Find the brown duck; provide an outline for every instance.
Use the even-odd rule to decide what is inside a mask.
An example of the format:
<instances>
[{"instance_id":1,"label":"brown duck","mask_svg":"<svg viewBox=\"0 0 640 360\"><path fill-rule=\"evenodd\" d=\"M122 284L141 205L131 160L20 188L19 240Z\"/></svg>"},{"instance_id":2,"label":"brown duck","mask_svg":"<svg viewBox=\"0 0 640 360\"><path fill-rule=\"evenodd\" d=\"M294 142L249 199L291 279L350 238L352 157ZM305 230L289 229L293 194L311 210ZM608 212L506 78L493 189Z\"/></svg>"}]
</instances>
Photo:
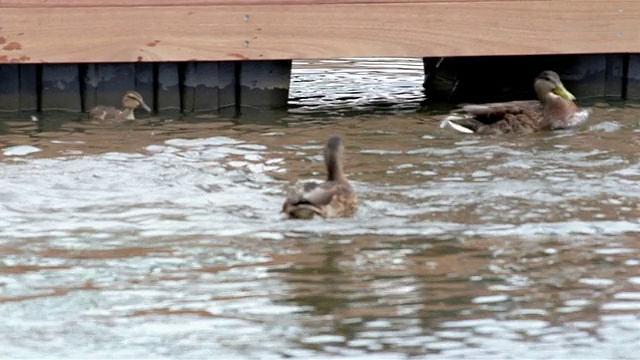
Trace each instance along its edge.
<instances>
[{"instance_id":1,"label":"brown duck","mask_svg":"<svg viewBox=\"0 0 640 360\"><path fill-rule=\"evenodd\" d=\"M135 120L134 111L136 108L141 107L151 113L151 109L147 106L142 97L137 91L127 91L123 97L122 101L123 109L121 110L111 106L99 105L90 110L89 117L93 120L105 121L106 120Z\"/></svg>"},{"instance_id":2,"label":"brown duck","mask_svg":"<svg viewBox=\"0 0 640 360\"><path fill-rule=\"evenodd\" d=\"M539 100L527 101L518 101L472 105L467 105L446 118L441 123L441 127L448 127L463 133L496 134L515 133L526 134L544 130L564 129L576 126L586 121L589 115L589 110L579 108L575 102L576 98L563 85L557 73L547 70L539 74L534 81L534 88Z\"/></svg>"},{"instance_id":3,"label":"brown duck","mask_svg":"<svg viewBox=\"0 0 640 360\"><path fill-rule=\"evenodd\" d=\"M324 158L327 171L327 180L323 183L307 183L303 185L299 185L289 193L283 205L282 210L289 218L310 219L317 215L324 218L345 217L351 217L357 212L359 201L357 196L344 174L343 165L343 142L340 136L334 135L329 137L324 150Z\"/></svg>"}]
</instances>

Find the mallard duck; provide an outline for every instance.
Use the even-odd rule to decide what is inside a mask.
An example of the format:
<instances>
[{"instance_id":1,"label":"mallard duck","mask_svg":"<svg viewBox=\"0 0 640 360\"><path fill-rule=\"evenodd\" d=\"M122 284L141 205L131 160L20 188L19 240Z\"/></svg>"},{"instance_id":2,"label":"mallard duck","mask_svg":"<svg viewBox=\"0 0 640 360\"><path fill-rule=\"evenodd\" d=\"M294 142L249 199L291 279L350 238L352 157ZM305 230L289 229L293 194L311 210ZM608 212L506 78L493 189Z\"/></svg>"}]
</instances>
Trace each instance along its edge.
<instances>
[{"instance_id":1,"label":"mallard duck","mask_svg":"<svg viewBox=\"0 0 640 360\"><path fill-rule=\"evenodd\" d=\"M151 113L151 109L147 106L142 97L137 91L127 91L122 100L123 110L121 110L111 106L98 105L90 110L89 115L90 119L103 121L108 120L135 120L134 111L136 108L141 107Z\"/></svg>"},{"instance_id":2,"label":"mallard duck","mask_svg":"<svg viewBox=\"0 0 640 360\"><path fill-rule=\"evenodd\" d=\"M344 174L343 165L343 142L340 136L334 135L329 137L324 150L324 158L327 171L327 180L323 184L313 183L298 184L288 195L283 205L282 210L289 218L310 219L317 215L326 218L354 216L360 204L358 198Z\"/></svg>"},{"instance_id":3,"label":"mallard duck","mask_svg":"<svg viewBox=\"0 0 640 360\"><path fill-rule=\"evenodd\" d=\"M537 76L534 83L534 88L539 100L525 101L517 101L464 106L453 115L447 117L441 123L440 127L449 127L460 132L467 133L493 134L514 133L531 133L543 130L565 129L576 126L584 122L589 117L589 110L579 108L574 101L576 100L575 96L564 87L557 73L547 70Z\"/></svg>"}]
</instances>

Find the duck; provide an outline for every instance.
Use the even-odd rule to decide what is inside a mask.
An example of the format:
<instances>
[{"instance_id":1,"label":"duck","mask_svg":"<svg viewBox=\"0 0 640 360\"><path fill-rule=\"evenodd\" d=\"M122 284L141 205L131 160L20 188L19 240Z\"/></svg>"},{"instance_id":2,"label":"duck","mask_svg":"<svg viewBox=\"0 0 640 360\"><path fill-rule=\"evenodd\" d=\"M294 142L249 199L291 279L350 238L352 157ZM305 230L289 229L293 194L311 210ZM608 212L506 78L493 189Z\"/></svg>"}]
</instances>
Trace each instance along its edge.
<instances>
[{"instance_id":1,"label":"duck","mask_svg":"<svg viewBox=\"0 0 640 360\"><path fill-rule=\"evenodd\" d=\"M111 106L98 105L90 110L89 115L90 119L102 121L109 120L135 120L134 111L136 108L141 107L151 113L151 108L145 103L142 96L137 91L127 91L124 95L122 100L123 110L121 110Z\"/></svg>"},{"instance_id":2,"label":"duck","mask_svg":"<svg viewBox=\"0 0 640 360\"><path fill-rule=\"evenodd\" d=\"M324 151L324 160L327 174L326 181L322 183L307 182L303 184L298 182L293 190L289 192L281 210L289 219L311 219L315 216L326 218L351 217L357 212L359 205L359 199L345 175L343 167L343 156L344 148L342 136L332 134L328 139Z\"/></svg>"},{"instance_id":3,"label":"duck","mask_svg":"<svg viewBox=\"0 0 640 360\"><path fill-rule=\"evenodd\" d=\"M466 105L445 118L440 124L440 128L450 128L462 133L493 134L504 134L508 133L527 134L545 130L567 129L580 125L588 119L591 110L581 108L575 103L576 97L566 89L556 72L549 70L545 70L534 79L534 87L538 100L504 102L500 103L476 104Z\"/></svg>"}]
</instances>

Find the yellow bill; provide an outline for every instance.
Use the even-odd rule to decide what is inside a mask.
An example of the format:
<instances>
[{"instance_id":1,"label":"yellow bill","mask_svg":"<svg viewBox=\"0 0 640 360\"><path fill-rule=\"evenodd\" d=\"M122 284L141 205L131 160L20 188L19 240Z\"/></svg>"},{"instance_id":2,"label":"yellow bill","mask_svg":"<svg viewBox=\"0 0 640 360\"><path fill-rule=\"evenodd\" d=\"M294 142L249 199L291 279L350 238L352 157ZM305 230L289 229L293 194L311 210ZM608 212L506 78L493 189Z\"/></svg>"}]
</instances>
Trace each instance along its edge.
<instances>
[{"instance_id":1,"label":"yellow bill","mask_svg":"<svg viewBox=\"0 0 640 360\"><path fill-rule=\"evenodd\" d=\"M566 89L562 83L560 83L553 89L553 93L567 100L573 101L576 100L576 97Z\"/></svg>"}]
</instances>

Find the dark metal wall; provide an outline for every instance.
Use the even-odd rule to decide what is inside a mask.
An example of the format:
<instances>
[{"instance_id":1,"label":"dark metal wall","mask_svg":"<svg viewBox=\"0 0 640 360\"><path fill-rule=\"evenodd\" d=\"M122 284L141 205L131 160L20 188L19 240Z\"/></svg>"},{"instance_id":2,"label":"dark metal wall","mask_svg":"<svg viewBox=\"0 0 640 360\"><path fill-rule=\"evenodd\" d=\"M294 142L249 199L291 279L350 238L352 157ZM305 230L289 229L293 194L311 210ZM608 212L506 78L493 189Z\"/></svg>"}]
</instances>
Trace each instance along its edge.
<instances>
[{"instance_id":1,"label":"dark metal wall","mask_svg":"<svg viewBox=\"0 0 640 360\"><path fill-rule=\"evenodd\" d=\"M203 111L242 106L274 108L286 106L290 78L291 60L273 61L162 63L111 63L89 64L40 64L36 65L0 64L0 111L37 111L60 110L83 112L98 104L120 106L123 94L128 90L136 90L143 96L147 104L157 111L176 110L186 112Z\"/></svg>"},{"instance_id":2,"label":"dark metal wall","mask_svg":"<svg viewBox=\"0 0 640 360\"><path fill-rule=\"evenodd\" d=\"M591 54L584 55L508 56L437 58L425 58L425 90L428 98L478 102L483 101L501 101L519 99L530 99L535 97L533 90L533 78L543 70L554 70L559 74L566 87L579 98L589 98L640 99L640 55L620 54Z\"/></svg>"}]
</instances>

